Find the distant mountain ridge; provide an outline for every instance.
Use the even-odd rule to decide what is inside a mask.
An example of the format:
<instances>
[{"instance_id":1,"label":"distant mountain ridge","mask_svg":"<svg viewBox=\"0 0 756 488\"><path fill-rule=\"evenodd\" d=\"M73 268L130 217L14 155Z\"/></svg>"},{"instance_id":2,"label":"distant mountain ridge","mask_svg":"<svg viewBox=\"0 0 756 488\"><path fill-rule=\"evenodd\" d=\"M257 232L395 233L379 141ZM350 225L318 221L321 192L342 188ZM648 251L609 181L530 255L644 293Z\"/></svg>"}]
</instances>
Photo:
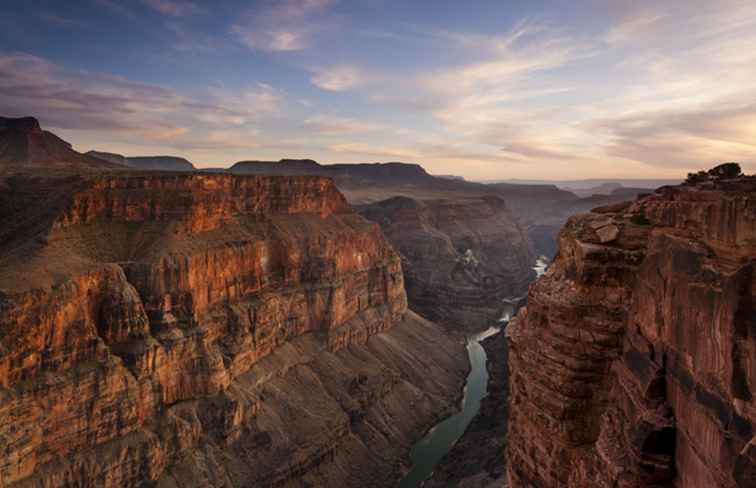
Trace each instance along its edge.
<instances>
[{"instance_id":1,"label":"distant mountain ridge","mask_svg":"<svg viewBox=\"0 0 756 488\"><path fill-rule=\"evenodd\" d=\"M137 169L146 170L185 171L192 171L196 169L194 165L188 160L182 157L170 156L145 156L129 157L114 153L91 150L86 153L87 155L121 165Z\"/></svg>"},{"instance_id":2,"label":"distant mountain ridge","mask_svg":"<svg viewBox=\"0 0 756 488\"><path fill-rule=\"evenodd\" d=\"M641 178L637 179L617 178L587 178L589 179L571 180L543 180L521 179L484 180L479 183L488 184L503 184L527 185L550 184L569 191L607 188L610 186L620 185L626 187L650 189L654 189L663 186L677 185L682 182L682 178L674 179L649 179Z\"/></svg>"},{"instance_id":3,"label":"distant mountain ridge","mask_svg":"<svg viewBox=\"0 0 756 488\"><path fill-rule=\"evenodd\" d=\"M14 172L37 168L44 168L52 170L72 170L113 169L117 167L113 163L92 157L73 150L72 145L49 131L42 130L38 120L33 117L9 118L0 116L0 171L10 171Z\"/></svg>"},{"instance_id":4,"label":"distant mountain ridge","mask_svg":"<svg viewBox=\"0 0 756 488\"><path fill-rule=\"evenodd\" d=\"M256 174L293 175L303 174L329 176L337 180L370 181L379 180L383 182L404 182L408 183L431 180L435 178L429 174L419 164L395 162L355 164L335 164L323 165L311 159L282 159L278 161L240 161L230 167L229 171L236 173Z\"/></svg>"}]
</instances>

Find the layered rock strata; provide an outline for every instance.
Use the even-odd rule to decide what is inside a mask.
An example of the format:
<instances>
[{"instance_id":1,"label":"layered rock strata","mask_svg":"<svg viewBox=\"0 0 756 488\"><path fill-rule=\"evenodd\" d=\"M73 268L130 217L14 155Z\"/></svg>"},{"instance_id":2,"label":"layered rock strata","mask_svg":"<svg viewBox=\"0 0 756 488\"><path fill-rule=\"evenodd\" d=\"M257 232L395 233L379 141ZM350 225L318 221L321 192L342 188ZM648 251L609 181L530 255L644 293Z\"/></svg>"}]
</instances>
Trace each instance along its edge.
<instances>
[{"instance_id":1,"label":"layered rock strata","mask_svg":"<svg viewBox=\"0 0 756 488\"><path fill-rule=\"evenodd\" d=\"M380 224L386 236L401 255L408 297L412 309L430 319L451 325L454 329L471 331L482 330L496 323L506 305L501 300L523 294L528 284L535 276L532 265L535 259L527 237L512 218L504 202L495 196L422 201L399 196L360 208L360 213L367 218Z\"/></svg>"},{"instance_id":2,"label":"layered rock strata","mask_svg":"<svg viewBox=\"0 0 756 488\"><path fill-rule=\"evenodd\" d=\"M632 203L611 206L571 218L560 233L560 252L546 275L530 287L527 308L509 325L510 413L507 453L509 487L686 487L756 487L756 329L756 177L708 179L695 184L663 188Z\"/></svg>"},{"instance_id":3,"label":"layered rock strata","mask_svg":"<svg viewBox=\"0 0 756 488\"><path fill-rule=\"evenodd\" d=\"M463 346L407 310L400 259L375 225L354 214L329 179L317 177L278 177L214 175L59 177L55 179L11 178L0 200L0 215L7 224L0 232L0 431L0 486L304 486L387 486L407 468L400 462L416 436L450 408L465 374Z\"/></svg>"}]
</instances>

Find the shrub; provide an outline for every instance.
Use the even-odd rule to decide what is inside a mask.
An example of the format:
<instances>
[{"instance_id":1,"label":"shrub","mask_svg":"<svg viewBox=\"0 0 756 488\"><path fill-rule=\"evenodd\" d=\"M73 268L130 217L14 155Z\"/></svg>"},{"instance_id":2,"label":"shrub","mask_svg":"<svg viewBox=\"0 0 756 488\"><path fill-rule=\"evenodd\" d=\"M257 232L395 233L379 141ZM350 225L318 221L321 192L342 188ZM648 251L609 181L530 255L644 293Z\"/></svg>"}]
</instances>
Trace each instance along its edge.
<instances>
[{"instance_id":1,"label":"shrub","mask_svg":"<svg viewBox=\"0 0 756 488\"><path fill-rule=\"evenodd\" d=\"M651 221L645 216L645 210L642 206L638 213L634 214L631 218L631 223L638 225L646 226L651 225Z\"/></svg>"},{"instance_id":2,"label":"shrub","mask_svg":"<svg viewBox=\"0 0 756 488\"><path fill-rule=\"evenodd\" d=\"M742 171L740 165L734 162L728 162L717 166L708 171L708 174L713 177L719 179L727 179L736 178L742 175Z\"/></svg>"},{"instance_id":3,"label":"shrub","mask_svg":"<svg viewBox=\"0 0 756 488\"><path fill-rule=\"evenodd\" d=\"M710 177L707 172L702 170L695 173L688 173L685 183L690 184L696 184L708 180Z\"/></svg>"}]
</instances>

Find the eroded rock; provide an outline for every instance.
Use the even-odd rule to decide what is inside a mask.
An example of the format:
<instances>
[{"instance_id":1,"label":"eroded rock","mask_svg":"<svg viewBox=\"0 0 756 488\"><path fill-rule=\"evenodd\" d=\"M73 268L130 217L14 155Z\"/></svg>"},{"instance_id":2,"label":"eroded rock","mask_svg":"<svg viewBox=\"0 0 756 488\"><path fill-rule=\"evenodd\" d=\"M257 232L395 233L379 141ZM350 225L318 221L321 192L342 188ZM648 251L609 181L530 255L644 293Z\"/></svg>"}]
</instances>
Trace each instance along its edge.
<instances>
[{"instance_id":1,"label":"eroded rock","mask_svg":"<svg viewBox=\"0 0 756 488\"><path fill-rule=\"evenodd\" d=\"M415 437L451 408L466 371L463 346L408 310L400 260L377 226L354 213L329 179L320 177L279 177L181 174L12 179L0 202L0 216L7 224L0 232L4 252L0 258L0 486L203 486L299 486L303 485L384 486L402 474L403 458ZM36 197L42 190L49 197L43 202ZM411 404L413 416L401 416Z\"/></svg>"},{"instance_id":2,"label":"eroded rock","mask_svg":"<svg viewBox=\"0 0 756 488\"><path fill-rule=\"evenodd\" d=\"M600 215L590 214L571 218L560 233L560 253L545 276L530 287L528 305L508 327L510 379L510 418L506 457L509 487L711 487L742 488L755 485L753 444L756 422L756 311L753 306L756 289L756 177L743 177L662 189L625 207L603 208ZM598 242L593 242L593 223L597 223Z\"/></svg>"}]
</instances>

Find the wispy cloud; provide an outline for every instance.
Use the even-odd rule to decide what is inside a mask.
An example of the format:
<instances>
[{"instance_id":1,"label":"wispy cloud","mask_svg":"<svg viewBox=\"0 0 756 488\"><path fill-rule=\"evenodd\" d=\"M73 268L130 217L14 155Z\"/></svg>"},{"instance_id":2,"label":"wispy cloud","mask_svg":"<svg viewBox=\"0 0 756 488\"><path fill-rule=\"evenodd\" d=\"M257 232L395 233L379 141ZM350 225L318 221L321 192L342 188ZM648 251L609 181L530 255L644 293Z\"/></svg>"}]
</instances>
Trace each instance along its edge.
<instances>
[{"instance_id":1,"label":"wispy cloud","mask_svg":"<svg viewBox=\"0 0 756 488\"><path fill-rule=\"evenodd\" d=\"M114 0L94 0L96 4L120 16L128 18L133 18L137 15L130 9L121 4L123 3Z\"/></svg>"},{"instance_id":2,"label":"wispy cloud","mask_svg":"<svg viewBox=\"0 0 756 488\"><path fill-rule=\"evenodd\" d=\"M86 23L81 20L67 17L56 13L47 11L44 11L39 14L41 19L46 22L50 24L67 28L81 28L86 26Z\"/></svg>"},{"instance_id":3,"label":"wispy cloud","mask_svg":"<svg viewBox=\"0 0 756 488\"><path fill-rule=\"evenodd\" d=\"M262 118L277 114L284 93L265 83L258 83L239 91L212 90L202 99L187 97L171 89L104 74L71 72L42 58L27 54L0 55L0 102L4 115L17 116L33 115L39 117L44 125L48 128L117 134L121 137L171 143L174 147L197 139L197 130L206 144L221 148L230 140L216 135L232 126L235 134L249 133L256 130L250 126Z\"/></svg>"},{"instance_id":4,"label":"wispy cloud","mask_svg":"<svg viewBox=\"0 0 756 488\"><path fill-rule=\"evenodd\" d=\"M331 135L340 135L366 133L385 129L384 125L368 121L364 121L351 118L340 117L327 115L320 115L306 119L304 123L305 129L313 133Z\"/></svg>"},{"instance_id":5,"label":"wispy cloud","mask_svg":"<svg viewBox=\"0 0 756 488\"><path fill-rule=\"evenodd\" d=\"M324 90L338 92L353 89L364 81L365 77L358 68L351 66L336 66L317 70L315 74L311 77L311 82L316 86Z\"/></svg>"},{"instance_id":6,"label":"wispy cloud","mask_svg":"<svg viewBox=\"0 0 756 488\"><path fill-rule=\"evenodd\" d=\"M185 0L143 0L146 5L158 12L164 15L179 17L180 16L190 15L199 13L203 11L202 7L193 2Z\"/></svg>"},{"instance_id":7,"label":"wispy cloud","mask_svg":"<svg viewBox=\"0 0 756 488\"><path fill-rule=\"evenodd\" d=\"M608 155L662 167L677 167L681 168L702 167L716 161L731 160L744 162L753 167L756 162L756 103L745 101L729 104L723 100L716 104L689 110L674 110L640 113L613 119L597 121L589 127L594 130L608 132L610 142L607 147Z\"/></svg>"},{"instance_id":8,"label":"wispy cloud","mask_svg":"<svg viewBox=\"0 0 756 488\"><path fill-rule=\"evenodd\" d=\"M317 20L322 18L335 0L282 0L277 2L271 2L259 9L243 16L244 20L233 25L230 30L242 43L251 49L267 51L297 51L309 47L312 35L318 30Z\"/></svg>"},{"instance_id":9,"label":"wispy cloud","mask_svg":"<svg viewBox=\"0 0 756 488\"><path fill-rule=\"evenodd\" d=\"M365 143L343 143L332 145L328 148L332 151L338 153L385 158L395 158L405 160L416 160L422 157L421 153L406 147L386 145L377 145Z\"/></svg>"}]
</instances>

